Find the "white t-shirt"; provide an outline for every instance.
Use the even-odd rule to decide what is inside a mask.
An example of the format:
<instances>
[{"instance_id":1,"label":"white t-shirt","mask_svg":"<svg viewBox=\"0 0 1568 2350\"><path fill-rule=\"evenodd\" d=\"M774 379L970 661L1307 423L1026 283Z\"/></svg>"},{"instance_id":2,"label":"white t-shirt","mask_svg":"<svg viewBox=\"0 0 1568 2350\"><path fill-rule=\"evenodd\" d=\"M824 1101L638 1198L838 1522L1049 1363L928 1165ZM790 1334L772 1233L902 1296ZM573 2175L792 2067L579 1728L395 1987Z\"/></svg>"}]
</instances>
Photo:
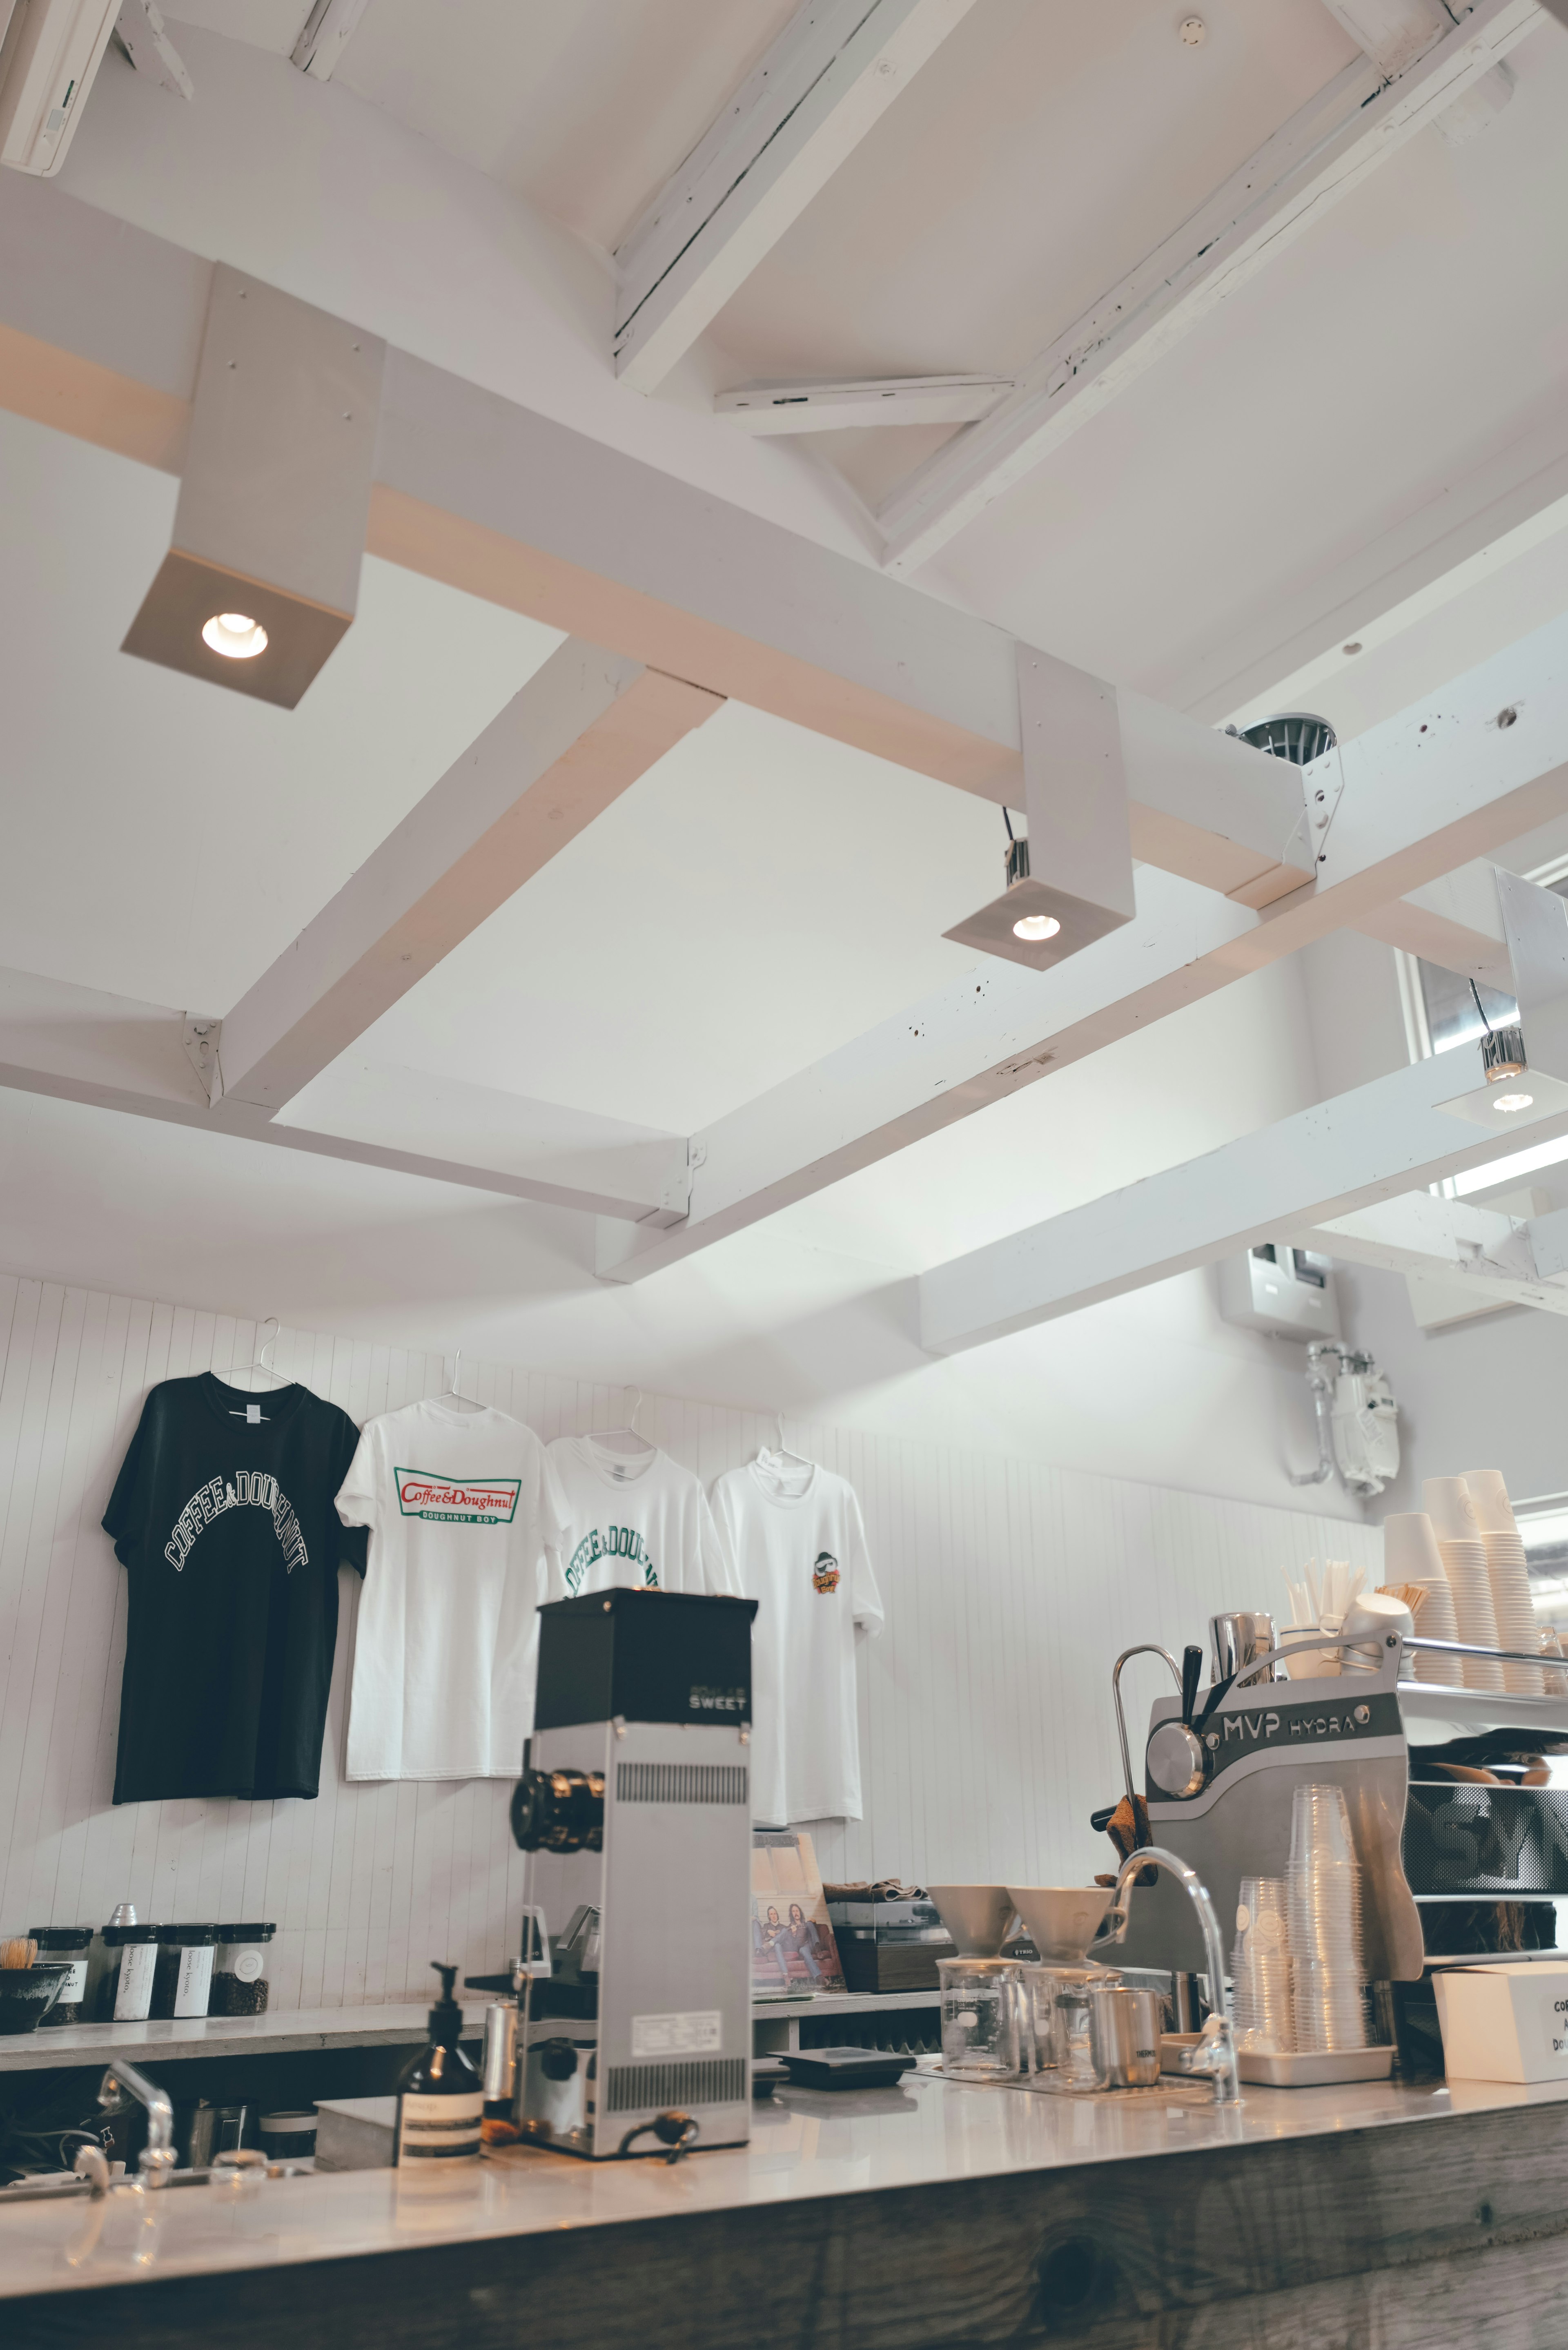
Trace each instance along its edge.
<instances>
[{"instance_id":1,"label":"white t-shirt","mask_svg":"<svg viewBox=\"0 0 1568 2350\"><path fill-rule=\"evenodd\" d=\"M698 1478L658 1449L626 1456L587 1436L555 1440L547 1455L563 1493L569 1530L551 1575L551 1598L573 1596L618 1586L738 1596L732 1564Z\"/></svg>"},{"instance_id":2,"label":"white t-shirt","mask_svg":"<svg viewBox=\"0 0 1568 2350\"><path fill-rule=\"evenodd\" d=\"M369 1527L369 1559L358 1618L348 1739L348 1778L435 1780L516 1775L532 1725L537 1656L537 1608L546 1595L545 1553L558 1547L566 1531L564 1505L544 1446L528 1427L492 1408L468 1412L427 1399L368 1422L336 1505L343 1523Z\"/></svg>"},{"instance_id":3,"label":"white t-shirt","mask_svg":"<svg viewBox=\"0 0 1568 2350\"><path fill-rule=\"evenodd\" d=\"M753 1815L767 1825L863 1815L857 1707L855 1626L873 1634L883 1627L883 1610L868 1554L857 1495L847 1482L815 1464L806 1471L765 1451L749 1465L719 1478L711 1491L715 1515L736 1561L740 1595L759 1601L753 1633Z\"/></svg>"}]
</instances>

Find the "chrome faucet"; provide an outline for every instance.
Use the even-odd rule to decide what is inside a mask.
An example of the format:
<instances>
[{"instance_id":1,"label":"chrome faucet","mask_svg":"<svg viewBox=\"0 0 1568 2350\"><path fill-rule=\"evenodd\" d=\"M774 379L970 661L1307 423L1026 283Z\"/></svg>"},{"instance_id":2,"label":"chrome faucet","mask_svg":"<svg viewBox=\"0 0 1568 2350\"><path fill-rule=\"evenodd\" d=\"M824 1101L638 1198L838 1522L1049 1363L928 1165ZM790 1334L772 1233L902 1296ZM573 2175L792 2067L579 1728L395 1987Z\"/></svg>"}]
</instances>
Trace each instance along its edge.
<instances>
[{"instance_id":1,"label":"chrome faucet","mask_svg":"<svg viewBox=\"0 0 1568 2350\"><path fill-rule=\"evenodd\" d=\"M1197 1911L1204 1939L1210 1990L1211 2011L1198 2045L1184 2054L1182 2070L1213 2078L1215 2104L1232 2105L1241 2102L1233 2026L1225 2008L1223 1950L1212 1898L1193 1868L1162 1847L1147 1846L1129 1854L1118 1872L1113 1905L1109 1912L1110 1929L1090 1945L1088 1955L1125 1939L1130 1919L1130 1880L1147 1864L1166 1869L1185 1887Z\"/></svg>"},{"instance_id":2,"label":"chrome faucet","mask_svg":"<svg viewBox=\"0 0 1568 2350\"><path fill-rule=\"evenodd\" d=\"M176 2165L171 2102L166 2092L125 2060L115 2055L109 2059L100 2085L98 2102L102 2109L112 2112L122 2106L121 2088L127 2089L145 2109L148 2116L148 2137L138 2166L144 2184L149 2188L161 2187Z\"/></svg>"}]
</instances>

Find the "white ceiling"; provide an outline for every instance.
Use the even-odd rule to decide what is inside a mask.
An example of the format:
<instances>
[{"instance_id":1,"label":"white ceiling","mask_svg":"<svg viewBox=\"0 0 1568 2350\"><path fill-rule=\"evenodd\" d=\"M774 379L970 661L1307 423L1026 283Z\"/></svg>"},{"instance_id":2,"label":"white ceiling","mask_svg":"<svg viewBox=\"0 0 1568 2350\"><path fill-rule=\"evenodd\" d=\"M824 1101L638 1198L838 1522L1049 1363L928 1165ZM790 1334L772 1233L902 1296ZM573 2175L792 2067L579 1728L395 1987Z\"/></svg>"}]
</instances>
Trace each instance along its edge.
<instances>
[{"instance_id":1,"label":"white ceiling","mask_svg":"<svg viewBox=\"0 0 1568 2350\"><path fill-rule=\"evenodd\" d=\"M1017 366L1166 234L1353 53L1322 0L1207 0L1208 42L1184 49L1167 0L982 0L716 320L688 376L653 404L613 382L607 348L609 248L792 9L783 0L373 0L328 91L284 67L305 0L180 0L199 93L188 110L109 67L65 174L77 193L350 314L433 359L843 545L872 546L857 498L877 494L941 434L878 431L754 448L702 410L703 380ZM1287 640L1349 561L1375 551L1528 435L1557 431L1568 358L1568 39L1547 28L1514 54L1517 96L1495 130L1456 151L1427 130L952 545L929 585L1098 671L1220 717L1225 681ZM169 539L173 482L0 415L0 699L10 854L0 870L5 962L187 1009L226 1010L548 653L551 631L369 559L357 625L292 715L126 659L115 650ZM996 887L1000 825L989 806L734 706L675 752L360 1041L359 1056L688 1132L933 988L969 962L940 932ZM1161 1025L789 1213L796 1240L908 1271L1294 1108L1314 1087L1294 974L1276 973ZM1568 607L1568 533L1532 550L1324 684L1316 703L1351 734ZM298 99L309 140L275 148L268 108ZM1193 1080L1218 1051L1248 1075L1223 1098ZM267 1153L273 1183L294 1182L288 1154Z\"/></svg>"}]
</instances>

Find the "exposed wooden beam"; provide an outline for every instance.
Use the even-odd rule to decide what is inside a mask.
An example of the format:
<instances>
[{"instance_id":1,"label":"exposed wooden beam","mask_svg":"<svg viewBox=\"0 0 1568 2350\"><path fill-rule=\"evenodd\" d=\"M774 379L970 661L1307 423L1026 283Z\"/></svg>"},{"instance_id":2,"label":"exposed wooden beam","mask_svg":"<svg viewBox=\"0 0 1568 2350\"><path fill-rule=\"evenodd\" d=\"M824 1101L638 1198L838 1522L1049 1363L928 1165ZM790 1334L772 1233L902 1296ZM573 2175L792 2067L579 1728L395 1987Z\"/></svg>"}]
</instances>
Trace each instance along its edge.
<instances>
[{"instance_id":1,"label":"exposed wooden beam","mask_svg":"<svg viewBox=\"0 0 1568 2350\"><path fill-rule=\"evenodd\" d=\"M986 376L940 376L906 379L752 383L714 394L713 411L752 436L793 435L833 430L968 422L986 415L1012 386L1009 379Z\"/></svg>"},{"instance_id":2,"label":"exposed wooden beam","mask_svg":"<svg viewBox=\"0 0 1568 2350\"><path fill-rule=\"evenodd\" d=\"M210 1108L207 1090L185 1045L191 1021L181 1012L22 972L0 970L0 1087L457 1184L504 1196L628 1220L668 1221L684 1211L688 1146L680 1137L405 1070L338 1069L311 1101L309 1121L295 1121L231 1099Z\"/></svg>"},{"instance_id":3,"label":"exposed wooden beam","mask_svg":"<svg viewBox=\"0 0 1568 2350\"><path fill-rule=\"evenodd\" d=\"M369 0L314 0L292 52L292 63L319 81L329 79L359 24Z\"/></svg>"},{"instance_id":4,"label":"exposed wooden beam","mask_svg":"<svg viewBox=\"0 0 1568 2350\"><path fill-rule=\"evenodd\" d=\"M1304 1232L1482 1162L1501 1149L1499 1134L1456 1119L1444 1106L1456 1097L1485 1088L1480 1048L1472 1044L1414 1065L1187 1162L928 1271L919 1278L921 1345L934 1354L955 1354L1216 1261L1281 1232ZM1561 1085L1543 1115L1532 1109L1528 1135L1541 1140L1568 1133L1568 1085Z\"/></svg>"},{"instance_id":5,"label":"exposed wooden beam","mask_svg":"<svg viewBox=\"0 0 1568 2350\"><path fill-rule=\"evenodd\" d=\"M722 705L711 693L574 639L558 649L223 1019L220 1055L223 1097L274 1112L288 1102L670 749Z\"/></svg>"},{"instance_id":6,"label":"exposed wooden beam","mask_svg":"<svg viewBox=\"0 0 1568 2350\"><path fill-rule=\"evenodd\" d=\"M616 250L618 287L614 361L620 379L645 392L655 389L971 6L974 0L805 0L691 152Z\"/></svg>"},{"instance_id":7,"label":"exposed wooden beam","mask_svg":"<svg viewBox=\"0 0 1568 2350\"><path fill-rule=\"evenodd\" d=\"M1339 1217L1290 1231L1292 1243L1347 1262L1441 1281L1446 1286L1469 1293L1472 1312L1518 1304L1568 1315L1568 1282L1552 1278L1539 1265L1533 1244L1534 1221L1417 1191Z\"/></svg>"},{"instance_id":8,"label":"exposed wooden beam","mask_svg":"<svg viewBox=\"0 0 1568 2350\"><path fill-rule=\"evenodd\" d=\"M1511 988L1512 974L1498 900L1495 868L1484 860L1477 860L1363 917L1356 927L1385 943L1505 992Z\"/></svg>"},{"instance_id":9,"label":"exposed wooden beam","mask_svg":"<svg viewBox=\"0 0 1568 2350\"><path fill-rule=\"evenodd\" d=\"M692 1212L678 1230L649 1236L605 1232L598 1267L607 1277L632 1281L805 1197L1322 937L1376 917L1386 904L1568 810L1568 620L1556 620L1447 689L1302 770L1311 806L1325 816L1319 880L1257 912L1147 868L1137 874L1137 918L1051 972L1030 973L993 962L861 1037L693 1137Z\"/></svg>"},{"instance_id":10,"label":"exposed wooden beam","mask_svg":"<svg viewBox=\"0 0 1568 2350\"><path fill-rule=\"evenodd\" d=\"M985 420L955 435L885 502L878 518L887 536L887 567L904 576L929 561L987 505L1023 479L1200 321L1498 63L1543 20L1539 0L1480 0L1461 23L1383 88L1381 69L1370 61L1353 65L1296 114L1180 228L1023 370L1016 389Z\"/></svg>"},{"instance_id":11,"label":"exposed wooden beam","mask_svg":"<svg viewBox=\"0 0 1568 2350\"><path fill-rule=\"evenodd\" d=\"M1001 629L396 349L388 352L368 540L370 552L643 663L1001 804L1018 806L1023 796L1015 638ZM0 403L171 472L178 469L213 275L210 265L53 190L0 173ZM1138 696L1121 693L1135 855L1223 891L1253 891L1251 903L1299 883L1282 847L1300 817L1299 785L1275 763Z\"/></svg>"},{"instance_id":12,"label":"exposed wooden beam","mask_svg":"<svg viewBox=\"0 0 1568 2350\"><path fill-rule=\"evenodd\" d=\"M1462 5L1451 11L1443 0L1324 0L1331 14L1389 78L1399 76L1449 32L1457 19L1465 13ZM1446 109L1437 127L1449 144L1459 145L1488 127L1511 98L1513 83L1506 67L1499 64Z\"/></svg>"}]
</instances>

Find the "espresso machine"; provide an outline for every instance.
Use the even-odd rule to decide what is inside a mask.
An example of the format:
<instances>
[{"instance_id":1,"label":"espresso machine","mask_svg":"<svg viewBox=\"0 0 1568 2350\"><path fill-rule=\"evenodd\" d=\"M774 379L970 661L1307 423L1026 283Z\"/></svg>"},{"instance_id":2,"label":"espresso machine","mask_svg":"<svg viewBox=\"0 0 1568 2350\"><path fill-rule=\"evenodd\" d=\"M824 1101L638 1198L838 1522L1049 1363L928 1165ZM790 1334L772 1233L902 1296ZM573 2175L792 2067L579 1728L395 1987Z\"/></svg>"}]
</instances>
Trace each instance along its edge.
<instances>
[{"instance_id":1,"label":"espresso machine","mask_svg":"<svg viewBox=\"0 0 1568 2350\"><path fill-rule=\"evenodd\" d=\"M542 1607L535 1725L510 1814L514 1839L528 1856L524 1890L528 1952L514 1977L514 2016L504 2010L487 2038L492 2100L510 2075L515 2124L525 2139L592 2158L745 2143L750 2135L751 1637L755 1601L620 1587ZM539 1946L533 1920L541 1912L555 1931Z\"/></svg>"}]
</instances>

